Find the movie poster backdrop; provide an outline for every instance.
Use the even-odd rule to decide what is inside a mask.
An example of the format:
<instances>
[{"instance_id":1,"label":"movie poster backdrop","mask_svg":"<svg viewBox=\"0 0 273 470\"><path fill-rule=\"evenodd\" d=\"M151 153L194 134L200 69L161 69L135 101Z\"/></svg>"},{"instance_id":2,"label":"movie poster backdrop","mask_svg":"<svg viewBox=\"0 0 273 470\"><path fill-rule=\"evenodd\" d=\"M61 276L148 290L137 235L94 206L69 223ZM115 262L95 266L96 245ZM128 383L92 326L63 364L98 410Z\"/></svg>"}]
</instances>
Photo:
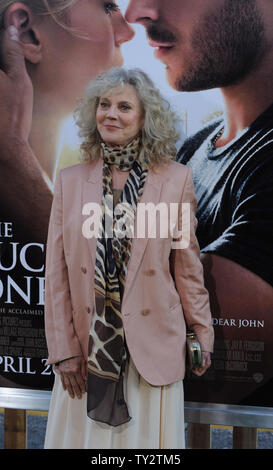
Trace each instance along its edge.
<instances>
[{"instance_id":1,"label":"movie poster backdrop","mask_svg":"<svg viewBox=\"0 0 273 470\"><path fill-rule=\"evenodd\" d=\"M27 227L23 238L16 225L16 218L5 216L0 223L0 386L50 390L53 383L53 374L51 366L45 366L47 352L44 329L44 292L45 244L30 237L26 239ZM215 331L215 349L212 358L212 366L201 379L188 372L185 382L185 400L202 403L243 404L253 406L272 406L273 387L272 334L272 319L267 316L252 317L242 304L242 310L235 313L218 311L217 300L211 297L212 320ZM196 132L213 119L220 117L225 109L219 89L196 93L179 93L170 88L166 80L164 66L154 57L153 50L148 46L143 28L134 24L136 32L134 39L123 46L124 67L139 67L147 72L181 118L181 137L177 145L178 150L186 137ZM77 135L77 130L72 117L68 115L59 137L59 149L52 188L53 192L56 174L62 168L78 162L80 142ZM126 0L119 2L124 10ZM272 264L272 257L268 262ZM16 187L14 193L16 197Z\"/></svg>"}]
</instances>

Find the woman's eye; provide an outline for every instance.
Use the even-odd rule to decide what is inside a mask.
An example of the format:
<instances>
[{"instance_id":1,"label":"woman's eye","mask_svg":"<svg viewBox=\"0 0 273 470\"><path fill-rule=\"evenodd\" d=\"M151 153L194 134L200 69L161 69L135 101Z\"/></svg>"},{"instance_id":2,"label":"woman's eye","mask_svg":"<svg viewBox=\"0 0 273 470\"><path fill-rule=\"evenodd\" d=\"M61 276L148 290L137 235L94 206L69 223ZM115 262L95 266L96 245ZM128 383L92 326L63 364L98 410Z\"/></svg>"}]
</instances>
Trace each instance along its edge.
<instances>
[{"instance_id":1,"label":"woman's eye","mask_svg":"<svg viewBox=\"0 0 273 470\"><path fill-rule=\"evenodd\" d=\"M119 8L117 4L113 2L105 2L104 5L105 12L109 15L112 15L110 14L119 10Z\"/></svg>"},{"instance_id":2,"label":"woman's eye","mask_svg":"<svg viewBox=\"0 0 273 470\"><path fill-rule=\"evenodd\" d=\"M131 109L130 108L128 105L123 105L122 104L121 109L126 111Z\"/></svg>"},{"instance_id":3,"label":"woman's eye","mask_svg":"<svg viewBox=\"0 0 273 470\"><path fill-rule=\"evenodd\" d=\"M105 108L107 107L108 103L104 102L101 102L100 105L100 107Z\"/></svg>"}]
</instances>

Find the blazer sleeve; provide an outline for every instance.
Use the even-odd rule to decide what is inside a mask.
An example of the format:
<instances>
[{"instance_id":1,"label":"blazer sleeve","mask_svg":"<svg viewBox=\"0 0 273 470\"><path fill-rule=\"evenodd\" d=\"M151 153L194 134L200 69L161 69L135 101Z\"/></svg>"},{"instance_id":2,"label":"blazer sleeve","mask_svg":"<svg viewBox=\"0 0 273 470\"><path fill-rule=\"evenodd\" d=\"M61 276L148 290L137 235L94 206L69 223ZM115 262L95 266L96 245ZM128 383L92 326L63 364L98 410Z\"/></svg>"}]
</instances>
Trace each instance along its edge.
<instances>
[{"instance_id":1,"label":"blazer sleeve","mask_svg":"<svg viewBox=\"0 0 273 470\"><path fill-rule=\"evenodd\" d=\"M78 338L74 332L72 308L68 275L68 271L64 255L63 242L63 224L61 170L57 176L54 189L54 194L49 223L46 254L45 283L45 331L49 356L46 364L52 364L71 357L77 356L81 356L82 352Z\"/></svg>"},{"instance_id":2,"label":"blazer sleeve","mask_svg":"<svg viewBox=\"0 0 273 470\"><path fill-rule=\"evenodd\" d=\"M192 177L192 172L191 168L187 167L187 173L181 199L181 203L190 203L190 218L182 217L182 204L180 204L180 210L178 222L178 229L182 230L182 223L190 223L188 244L186 248L175 248L171 250L171 256L170 261L172 274L174 278L175 284L181 300L187 325L190 330L195 332L200 342L203 351L213 352L214 334L211 318L209 295L204 283L204 278L203 267L200 258L200 250L196 235L197 220L195 216L197 204Z\"/></svg>"}]
</instances>

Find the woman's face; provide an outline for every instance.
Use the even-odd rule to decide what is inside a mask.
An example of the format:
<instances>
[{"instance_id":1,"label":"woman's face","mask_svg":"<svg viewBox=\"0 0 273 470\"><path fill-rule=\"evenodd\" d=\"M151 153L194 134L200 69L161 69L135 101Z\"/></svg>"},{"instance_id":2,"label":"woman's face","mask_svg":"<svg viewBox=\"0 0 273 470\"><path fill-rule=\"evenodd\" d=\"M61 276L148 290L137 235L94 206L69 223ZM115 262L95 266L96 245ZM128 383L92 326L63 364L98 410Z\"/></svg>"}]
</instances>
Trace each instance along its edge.
<instances>
[{"instance_id":1,"label":"woman's face","mask_svg":"<svg viewBox=\"0 0 273 470\"><path fill-rule=\"evenodd\" d=\"M134 87L130 85L126 85L121 92L110 94L106 93L105 96L101 96L99 102L96 114L97 126L98 131L103 141L113 146L118 145L126 145L138 135L144 124L144 115L141 103L137 93Z\"/></svg>"},{"instance_id":2,"label":"woman's face","mask_svg":"<svg viewBox=\"0 0 273 470\"><path fill-rule=\"evenodd\" d=\"M59 25L50 17L46 17L39 25L39 30L42 47L42 56L39 66L32 70L37 88L51 97L56 98L57 104L62 99L62 105L70 109L75 107L75 99L81 97L88 82L99 73L105 71L114 66L122 65L121 45L126 41L130 40L134 35L134 31L125 20L115 3L101 0L79 0L67 10L68 30Z\"/></svg>"}]
</instances>

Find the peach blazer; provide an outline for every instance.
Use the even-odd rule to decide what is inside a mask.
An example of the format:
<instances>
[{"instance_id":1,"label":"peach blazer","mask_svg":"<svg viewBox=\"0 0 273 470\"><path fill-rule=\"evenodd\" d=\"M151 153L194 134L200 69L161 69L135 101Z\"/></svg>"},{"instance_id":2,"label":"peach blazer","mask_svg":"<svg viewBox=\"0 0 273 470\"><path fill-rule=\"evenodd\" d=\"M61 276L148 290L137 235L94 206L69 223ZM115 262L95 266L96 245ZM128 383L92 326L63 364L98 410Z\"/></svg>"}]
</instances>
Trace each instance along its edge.
<instances>
[{"instance_id":1,"label":"peach blazer","mask_svg":"<svg viewBox=\"0 0 273 470\"><path fill-rule=\"evenodd\" d=\"M185 373L186 333L186 325L197 334L204 351L213 351L214 332L212 326L208 293L204 286L202 265L199 257L200 253L195 231L197 222L195 217L196 201L192 178L191 169L179 163L172 161L166 165L161 165L155 170L149 170L141 202L157 204L161 202L172 203L190 202L191 212L190 243L187 249L171 249L172 238L133 238L131 255L121 309L128 348L137 369L147 382L153 385L165 385L183 379ZM94 267L96 252L96 238L85 238L82 233L82 224L87 217L82 214L82 207L89 202L101 203L102 191L102 159L89 163L81 163L61 170L57 176L49 224L46 259L45 300L45 320L46 336L49 354L48 364L52 364L73 356L83 355L87 360L89 332L93 312L94 284Z\"/></svg>"}]
</instances>

